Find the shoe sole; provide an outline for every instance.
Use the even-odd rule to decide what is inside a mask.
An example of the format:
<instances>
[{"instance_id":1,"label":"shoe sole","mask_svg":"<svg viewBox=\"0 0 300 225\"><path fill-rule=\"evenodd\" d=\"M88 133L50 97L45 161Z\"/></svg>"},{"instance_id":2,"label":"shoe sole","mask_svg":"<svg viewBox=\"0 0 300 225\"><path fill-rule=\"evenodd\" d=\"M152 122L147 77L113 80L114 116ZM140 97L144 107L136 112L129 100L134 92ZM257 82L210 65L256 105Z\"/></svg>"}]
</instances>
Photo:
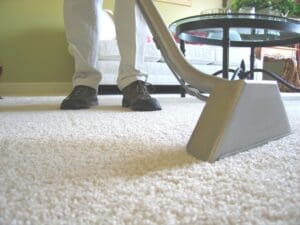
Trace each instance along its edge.
<instances>
[{"instance_id":1,"label":"shoe sole","mask_svg":"<svg viewBox=\"0 0 300 225\"><path fill-rule=\"evenodd\" d=\"M60 107L60 109L67 110L71 110L86 109L90 108L94 106L98 106L99 104L99 102L98 101L94 101L89 104L71 104L67 102L63 102Z\"/></svg>"},{"instance_id":2,"label":"shoe sole","mask_svg":"<svg viewBox=\"0 0 300 225\"><path fill-rule=\"evenodd\" d=\"M161 110L161 107L158 101L157 100L152 98L150 103L148 100L148 102L144 101L137 102L134 104L130 105L129 101L124 98L123 97L122 103L122 107L127 108L129 108L133 110L134 111L157 111Z\"/></svg>"}]
</instances>

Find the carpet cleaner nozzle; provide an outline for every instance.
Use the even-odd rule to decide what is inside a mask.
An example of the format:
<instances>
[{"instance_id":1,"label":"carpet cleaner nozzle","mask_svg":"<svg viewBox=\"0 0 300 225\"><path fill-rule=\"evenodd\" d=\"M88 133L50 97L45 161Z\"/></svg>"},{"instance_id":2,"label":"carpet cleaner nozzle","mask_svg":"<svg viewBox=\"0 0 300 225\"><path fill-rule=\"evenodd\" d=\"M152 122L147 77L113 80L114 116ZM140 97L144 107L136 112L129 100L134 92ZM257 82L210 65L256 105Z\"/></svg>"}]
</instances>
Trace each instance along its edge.
<instances>
[{"instance_id":1,"label":"carpet cleaner nozzle","mask_svg":"<svg viewBox=\"0 0 300 225\"><path fill-rule=\"evenodd\" d=\"M211 95L202 112L199 120L192 134L187 146L187 151L194 156L199 159L212 162L218 159L243 151L247 150L266 143L270 141L284 136L290 134L291 130L277 84L273 82L255 82L241 80L237 80L223 85L217 85Z\"/></svg>"},{"instance_id":2,"label":"carpet cleaner nozzle","mask_svg":"<svg viewBox=\"0 0 300 225\"><path fill-rule=\"evenodd\" d=\"M231 81L206 74L196 69L188 63L178 48L173 38L156 8L152 0L136 0L139 6L157 44L168 66L181 85L185 88L187 92L207 102L205 107L187 145L187 151L198 159L206 161L213 162L218 159L246 150L283 136L288 135L291 131L289 123L280 94L279 89L275 81L259 81L235 80ZM207 96L202 94L207 92Z\"/></svg>"}]
</instances>

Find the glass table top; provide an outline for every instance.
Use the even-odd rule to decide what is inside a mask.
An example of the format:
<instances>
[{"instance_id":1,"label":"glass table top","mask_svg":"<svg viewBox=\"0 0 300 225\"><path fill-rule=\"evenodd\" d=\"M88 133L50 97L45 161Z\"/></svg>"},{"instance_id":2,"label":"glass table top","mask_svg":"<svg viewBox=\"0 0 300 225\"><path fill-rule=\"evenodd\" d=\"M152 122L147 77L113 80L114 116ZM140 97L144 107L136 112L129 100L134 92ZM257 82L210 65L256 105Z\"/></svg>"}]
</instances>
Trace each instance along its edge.
<instances>
[{"instance_id":1,"label":"glass table top","mask_svg":"<svg viewBox=\"0 0 300 225\"><path fill-rule=\"evenodd\" d=\"M296 20L284 17L266 15L252 14L239 14L228 13L224 14L212 14L200 15L184 18L173 22L169 27L170 31L176 35L182 40L193 43L204 43L218 45L223 45L225 31L227 32L231 46L272 46L277 45L299 43L300 41L300 22Z\"/></svg>"}]
</instances>

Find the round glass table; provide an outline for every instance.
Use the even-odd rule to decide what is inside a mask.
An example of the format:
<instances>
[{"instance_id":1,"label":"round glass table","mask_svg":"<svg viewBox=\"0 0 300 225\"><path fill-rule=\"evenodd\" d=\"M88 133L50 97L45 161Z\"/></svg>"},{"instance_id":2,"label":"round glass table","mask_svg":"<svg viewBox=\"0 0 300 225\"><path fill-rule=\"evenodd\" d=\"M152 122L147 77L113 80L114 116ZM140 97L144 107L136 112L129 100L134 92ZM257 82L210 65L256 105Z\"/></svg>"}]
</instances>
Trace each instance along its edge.
<instances>
[{"instance_id":1,"label":"round glass table","mask_svg":"<svg viewBox=\"0 0 300 225\"><path fill-rule=\"evenodd\" d=\"M170 31L180 39L180 47L184 54L185 51L185 43L198 43L221 46L223 47L223 69L222 67L223 78L228 79L229 67L229 47L247 47L251 49L250 58L250 63L249 78L253 80L255 53L255 48L260 47L264 47L288 45L300 43L300 22L294 19L283 17L255 14L225 13L227 14L209 14L193 16L177 20L169 26Z\"/></svg>"}]
</instances>

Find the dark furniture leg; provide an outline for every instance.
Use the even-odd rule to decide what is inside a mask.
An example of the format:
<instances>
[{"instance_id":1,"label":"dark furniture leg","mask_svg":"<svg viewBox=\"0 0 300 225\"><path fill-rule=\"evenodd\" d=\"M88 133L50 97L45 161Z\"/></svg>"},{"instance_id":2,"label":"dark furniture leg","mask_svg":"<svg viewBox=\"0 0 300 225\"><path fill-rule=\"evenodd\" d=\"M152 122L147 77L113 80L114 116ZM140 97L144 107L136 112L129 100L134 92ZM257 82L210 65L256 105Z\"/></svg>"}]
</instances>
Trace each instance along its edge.
<instances>
[{"instance_id":1,"label":"dark furniture leg","mask_svg":"<svg viewBox=\"0 0 300 225\"><path fill-rule=\"evenodd\" d=\"M229 31L228 27L224 27L223 32L223 77L224 79L228 79L229 75L229 50L230 42L229 35Z\"/></svg>"},{"instance_id":2,"label":"dark furniture leg","mask_svg":"<svg viewBox=\"0 0 300 225\"><path fill-rule=\"evenodd\" d=\"M155 94L177 94L179 93L181 97L185 97L186 93L184 89L179 85L152 85L150 89L149 88L150 93ZM98 88L98 94L101 95L121 94L122 94L117 85L99 85Z\"/></svg>"}]
</instances>

